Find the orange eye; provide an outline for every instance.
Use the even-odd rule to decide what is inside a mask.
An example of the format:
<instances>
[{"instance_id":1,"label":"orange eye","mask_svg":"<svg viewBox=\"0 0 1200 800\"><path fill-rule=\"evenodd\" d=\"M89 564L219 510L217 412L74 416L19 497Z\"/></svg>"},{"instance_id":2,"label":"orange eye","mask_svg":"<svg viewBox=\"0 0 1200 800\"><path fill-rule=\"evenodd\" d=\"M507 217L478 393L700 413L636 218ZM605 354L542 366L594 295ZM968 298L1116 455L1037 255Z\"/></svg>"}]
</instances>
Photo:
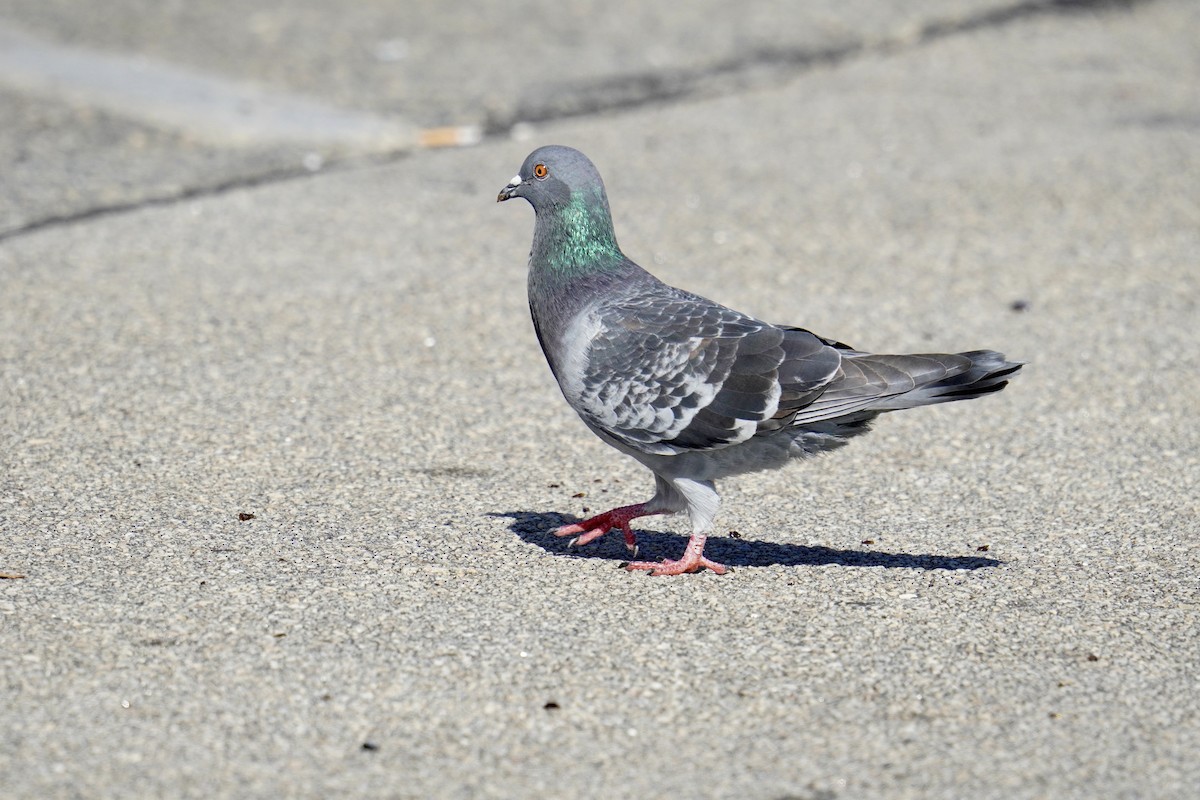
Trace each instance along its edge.
<instances>
[{"instance_id":1,"label":"orange eye","mask_svg":"<svg viewBox=\"0 0 1200 800\"><path fill-rule=\"evenodd\" d=\"M544 163L539 163L534 166L533 171L534 176L538 179L544 179L548 174L548 170Z\"/></svg>"}]
</instances>

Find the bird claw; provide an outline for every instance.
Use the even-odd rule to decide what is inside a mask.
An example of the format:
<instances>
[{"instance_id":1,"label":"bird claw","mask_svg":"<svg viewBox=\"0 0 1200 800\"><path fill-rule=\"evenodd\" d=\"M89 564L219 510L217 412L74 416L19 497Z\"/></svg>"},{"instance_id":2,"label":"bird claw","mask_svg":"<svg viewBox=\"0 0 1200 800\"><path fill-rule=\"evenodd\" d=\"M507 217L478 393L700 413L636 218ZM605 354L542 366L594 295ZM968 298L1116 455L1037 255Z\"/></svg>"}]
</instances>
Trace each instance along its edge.
<instances>
[{"instance_id":1,"label":"bird claw","mask_svg":"<svg viewBox=\"0 0 1200 800\"><path fill-rule=\"evenodd\" d=\"M639 552L636 536L629 525L630 520L647 514L643 504L619 508L577 523L562 526L553 532L560 537L571 537L567 543L567 548L572 549L588 544L613 529L622 531L626 549L636 558ZM644 570L653 576L677 575L708 569L719 575L728 571L726 566L703 557L705 535L693 534L682 557L678 560L662 560L657 562L639 561L623 562L620 567L630 571Z\"/></svg>"},{"instance_id":2,"label":"bird claw","mask_svg":"<svg viewBox=\"0 0 1200 800\"><path fill-rule=\"evenodd\" d=\"M639 551L636 541L636 536L629 525L630 521L638 517L661 513L656 511L645 512L645 503L632 506L621 507L580 522L562 526L555 530L554 534L559 537L572 536L566 547L570 548L580 547L593 541L613 529L620 529L623 535L626 548L636 557Z\"/></svg>"},{"instance_id":3,"label":"bird claw","mask_svg":"<svg viewBox=\"0 0 1200 800\"><path fill-rule=\"evenodd\" d=\"M630 571L637 570L646 570L653 576L679 575L708 569L719 575L729 571L726 566L706 558L703 554L705 536L695 533L690 539L681 558L677 560L662 560L658 562L630 562L625 565L625 569Z\"/></svg>"},{"instance_id":4,"label":"bird claw","mask_svg":"<svg viewBox=\"0 0 1200 800\"><path fill-rule=\"evenodd\" d=\"M570 539L567 545L568 548L580 547L593 541L601 536L609 530L607 527L601 526L588 530L576 525L571 526L566 526L555 532L557 536L569 535L575 533L579 534Z\"/></svg>"},{"instance_id":5,"label":"bird claw","mask_svg":"<svg viewBox=\"0 0 1200 800\"><path fill-rule=\"evenodd\" d=\"M667 559L656 562L627 562L623 566L627 571L647 570L650 576L666 576L697 572L708 569L719 575L729 572L726 566L703 557L691 558L686 557L676 560Z\"/></svg>"}]
</instances>

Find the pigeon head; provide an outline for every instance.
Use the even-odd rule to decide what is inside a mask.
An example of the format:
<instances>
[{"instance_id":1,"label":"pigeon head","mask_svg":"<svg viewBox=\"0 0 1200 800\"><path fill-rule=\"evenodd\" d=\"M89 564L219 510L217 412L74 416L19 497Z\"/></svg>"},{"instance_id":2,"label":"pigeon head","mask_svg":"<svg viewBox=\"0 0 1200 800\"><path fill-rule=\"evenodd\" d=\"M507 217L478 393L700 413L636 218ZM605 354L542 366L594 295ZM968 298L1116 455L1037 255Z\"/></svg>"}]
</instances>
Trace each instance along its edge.
<instances>
[{"instance_id":1,"label":"pigeon head","mask_svg":"<svg viewBox=\"0 0 1200 800\"><path fill-rule=\"evenodd\" d=\"M585 197L590 201L601 200L606 208L607 201L602 180L594 165L583 153L565 146L549 145L538 148L527 156L519 172L498 194L497 202L517 197L525 198L537 211L559 208L569 205L573 198Z\"/></svg>"},{"instance_id":2,"label":"pigeon head","mask_svg":"<svg viewBox=\"0 0 1200 800\"><path fill-rule=\"evenodd\" d=\"M625 260L616 242L609 206L602 179L595 167L585 155L569 147L551 145L538 148L526 158L519 172L498 194L498 202L521 196L534 207L536 218L531 264L536 269L574 275L613 268Z\"/></svg>"}]
</instances>

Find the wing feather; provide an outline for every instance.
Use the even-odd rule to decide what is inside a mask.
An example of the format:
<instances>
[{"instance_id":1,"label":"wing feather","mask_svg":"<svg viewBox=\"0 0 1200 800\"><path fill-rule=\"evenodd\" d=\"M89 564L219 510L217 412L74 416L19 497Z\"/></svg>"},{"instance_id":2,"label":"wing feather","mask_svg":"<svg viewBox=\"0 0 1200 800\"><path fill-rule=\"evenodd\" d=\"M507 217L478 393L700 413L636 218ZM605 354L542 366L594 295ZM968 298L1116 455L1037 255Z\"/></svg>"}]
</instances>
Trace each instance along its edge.
<instances>
[{"instance_id":1,"label":"wing feather","mask_svg":"<svg viewBox=\"0 0 1200 800\"><path fill-rule=\"evenodd\" d=\"M725 447L788 425L796 412L835 377L843 357L834 344L802 329L777 327L676 289L665 300L661 286L655 292L603 302L593 311L594 333L587 345L574 406L593 428L636 449L653 453L674 453Z\"/></svg>"}]
</instances>

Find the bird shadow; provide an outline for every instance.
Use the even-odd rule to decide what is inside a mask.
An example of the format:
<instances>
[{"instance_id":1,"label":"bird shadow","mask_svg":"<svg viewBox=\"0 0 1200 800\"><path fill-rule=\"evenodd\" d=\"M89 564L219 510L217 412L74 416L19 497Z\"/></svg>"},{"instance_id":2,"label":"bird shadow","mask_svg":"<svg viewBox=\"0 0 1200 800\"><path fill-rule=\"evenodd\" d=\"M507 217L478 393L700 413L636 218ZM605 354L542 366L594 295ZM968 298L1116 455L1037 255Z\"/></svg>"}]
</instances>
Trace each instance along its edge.
<instances>
[{"instance_id":1,"label":"bird shadow","mask_svg":"<svg viewBox=\"0 0 1200 800\"><path fill-rule=\"evenodd\" d=\"M730 567L799 566L833 565L859 567L879 567L930 570L973 570L999 566L1002 562L993 558L974 556L949 556L835 549L827 547L777 543L728 537L709 537L704 555ZM578 518L554 512L510 511L487 513L490 517L512 519L509 529L523 540L556 555L578 558L606 559L625 562L631 558L618 532L607 535L581 549L568 548L566 539L554 536L553 531L560 526L580 522ZM659 556L677 558L683 551L688 537L665 532L636 530L641 558L652 559Z\"/></svg>"}]
</instances>

